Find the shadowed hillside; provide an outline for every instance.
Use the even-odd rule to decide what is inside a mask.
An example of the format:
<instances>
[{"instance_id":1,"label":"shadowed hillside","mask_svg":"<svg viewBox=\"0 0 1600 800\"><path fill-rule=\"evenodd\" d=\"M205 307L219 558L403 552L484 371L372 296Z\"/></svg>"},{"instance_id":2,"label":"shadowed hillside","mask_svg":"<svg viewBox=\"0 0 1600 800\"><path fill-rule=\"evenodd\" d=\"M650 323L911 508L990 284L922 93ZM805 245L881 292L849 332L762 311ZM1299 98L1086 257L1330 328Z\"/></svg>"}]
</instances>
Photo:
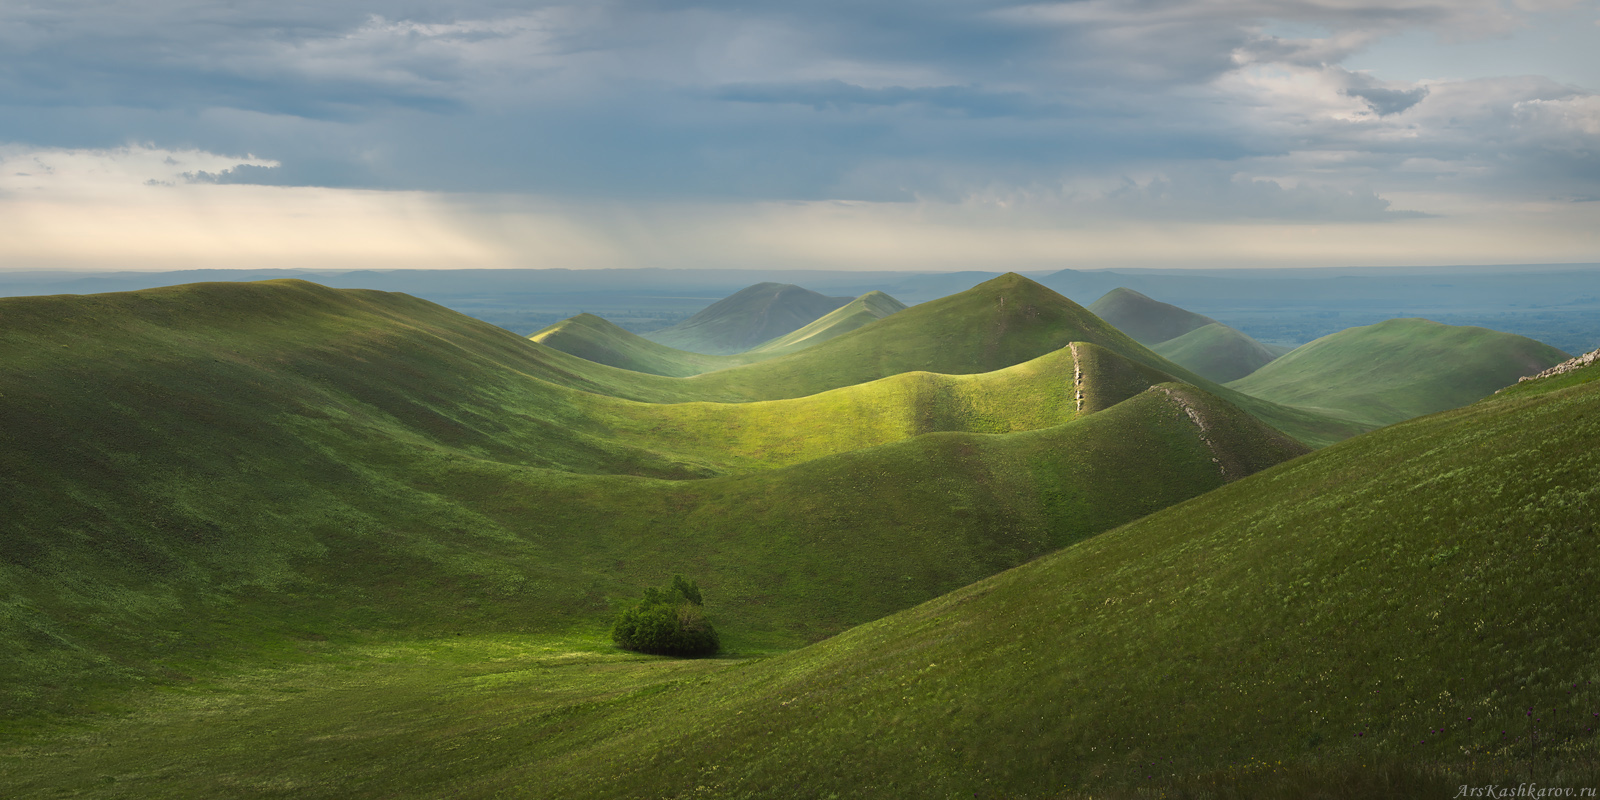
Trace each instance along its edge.
<instances>
[{"instance_id":1,"label":"shadowed hillside","mask_svg":"<svg viewBox=\"0 0 1600 800\"><path fill-rule=\"evenodd\" d=\"M687 320L667 328L647 334L646 338L678 349L707 354L730 354L742 352L772 339L788 334L849 303L851 298L828 297L792 284L761 283L746 288L704 309Z\"/></svg>"},{"instance_id":2,"label":"shadowed hillside","mask_svg":"<svg viewBox=\"0 0 1600 800\"><path fill-rule=\"evenodd\" d=\"M1352 328L1303 345L1247 377L1229 384L1230 388L1279 403L1321 409L1372 425L1382 425L1470 403L1566 359L1566 353L1528 338L1481 328L1445 325L1421 319L1396 319L1370 326Z\"/></svg>"}]
</instances>

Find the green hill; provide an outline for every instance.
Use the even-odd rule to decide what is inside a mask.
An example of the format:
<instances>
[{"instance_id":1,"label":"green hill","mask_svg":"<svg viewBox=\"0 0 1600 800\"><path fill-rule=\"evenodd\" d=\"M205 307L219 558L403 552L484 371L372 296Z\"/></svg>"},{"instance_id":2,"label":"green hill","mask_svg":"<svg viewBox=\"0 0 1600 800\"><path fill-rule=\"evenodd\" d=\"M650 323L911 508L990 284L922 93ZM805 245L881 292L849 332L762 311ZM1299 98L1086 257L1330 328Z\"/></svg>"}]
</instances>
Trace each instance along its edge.
<instances>
[{"instance_id":1,"label":"green hill","mask_svg":"<svg viewBox=\"0 0 1600 800\"><path fill-rule=\"evenodd\" d=\"M125 720L71 729L4 751L7 779L19 792L160 792L169 796L372 795L675 797L1219 796L1223 797L1454 796L1460 784L1590 785L1595 775L1594 714L1600 714L1592 643L1600 633L1600 611L1584 600L1599 571L1600 366L1520 385L1475 405L1389 427L1266 471L923 604L795 652L761 660L681 661L623 655L576 639L486 638L386 645L336 657L313 649L305 667L250 674L219 687L166 695L136 707ZM1172 386L1205 416L1210 399Z\"/></svg>"},{"instance_id":2,"label":"green hill","mask_svg":"<svg viewBox=\"0 0 1600 800\"><path fill-rule=\"evenodd\" d=\"M761 358L736 355L709 355L679 350L650 340L626 330L595 315L586 313L556 323L531 335L530 340L583 359L621 369L672 377L684 377L750 363Z\"/></svg>"},{"instance_id":3,"label":"green hill","mask_svg":"<svg viewBox=\"0 0 1600 800\"><path fill-rule=\"evenodd\" d=\"M651 404L702 401L730 403L797 398L914 371L956 375L988 372L1019 364L1056 351L1075 341L1098 344L1131 360L1188 381L1186 373L1087 312L1081 306L1021 276L1009 273L961 293L912 307L810 347L743 366L682 378L642 375L597 364L549 349L542 350L538 377L567 387Z\"/></svg>"},{"instance_id":4,"label":"green hill","mask_svg":"<svg viewBox=\"0 0 1600 800\"><path fill-rule=\"evenodd\" d=\"M907 306L881 291L875 291L863 295L807 325L797 330L764 343L752 349L749 353L781 353L790 352L823 342L894 313L905 310Z\"/></svg>"},{"instance_id":5,"label":"green hill","mask_svg":"<svg viewBox=\"0 0 1600 800\"><path fill-rule=\"evenodd\" d=\"M1152 345L1152 350L1175 363L1179 364L1210 380L1225 383L1245 377L1274 360L1278 355L1250 337L1221 323L1211 323L1174 338Z\"/></svg>"},{"instance_id":6,"label":"green hill","mask_svg":"<svg viewBox=\"0 0 1600 800\"><path fill-rule=\"evenodd\" d=\"M551 348L541 348L528 373L568 388L648 403L716 402L733 403L801 397L911 371L968 374L992 371L1040 357L1075 341L1098 344L1132 361L1219 395L1307 445L1321 446L1372 428L1372 424L1263 400L1225 388L1159 356L1072 301L1018 274L1005 274L958 294L915 306L803 350L740 367L680 378L637 373L589 361Z\"/></svg>"},{"instance_id":7,"label":"green hill","mask_svg":"<svg viewBox=\"0 0 1600 800\"><path fill-rule=\"evenodd\" d=\"M776 402L649 404L581 391L544 380L690 383L597 365L405 295L277 281L254 284L204 284L111 295L0 299L0 482L28 490L9 495L1 524L0 707L10 716L95 704L111 689L184 682L234 664L272 663L321 642L475 633L597 631L628 597L676 572L693 575L729 614L715 623L733 648L792 647L900 609L1304 452L1225 402L1091 343L1075 345L988 374L938 375L916 372ZM1014 351L988 326L967 338L998 354ZM1031 336L1024 312L1010 330Z\"/></svg>"},{"instance_id":8,"label":"green hill","mask_svg":"<svg viewBox=\"0 0 1600 800\"><path fill-rule=\"evenodd\" d=\"M788 334L849 303L851 298L828 297L791 284L761 283L746 288L709 306L688 319L671 327L646 334L647 339L679 349L699 353L727 355L742 352L775 338Z\"/></svg>"},{"instance_id":9,"label":"green hill","mask_svg":"<svg viewBox=\"0 0 1600 800\"><path fill-rule=\"evenodd\" d=\"M1174 305L1155 300L1135 290L1119 287L1107 293L1088 307L1090 311L1141 343L1149 346L1168 341L1217 322L1212 318L1186 310Z\"/></svg>"},{"instance_id":10,"label":"green hill","mask_svg":"<svg viewBox=\"0 0 1600 800\"><path fill-rule=\"evenodd\" d=\"M1445 325L1421 319L1396 319L1373 325L1348 329L1305 344L1228 387L1276 403L1320 409L1371 425L1383 425L1469 403L1568 358L1565 353L1526 337L1475 327Z\"/></svg>"}]
</instances>

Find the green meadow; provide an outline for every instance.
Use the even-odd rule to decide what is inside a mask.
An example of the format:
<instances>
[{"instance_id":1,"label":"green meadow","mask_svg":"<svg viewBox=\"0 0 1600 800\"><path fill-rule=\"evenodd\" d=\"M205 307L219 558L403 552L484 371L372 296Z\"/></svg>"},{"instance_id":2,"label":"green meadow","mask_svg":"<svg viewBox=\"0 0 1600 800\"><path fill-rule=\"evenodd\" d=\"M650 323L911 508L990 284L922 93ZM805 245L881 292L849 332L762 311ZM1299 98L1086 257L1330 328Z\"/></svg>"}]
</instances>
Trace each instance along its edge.
<instances>
[{"instance_id":1,"label":"green meadow","mask_svg":"<svg viewBox=\"0 0 1600 800\"><path fill-rule=\"evenodd\" d=\"M1597 616L1582 594L1593 581L1600 405L1596 368L1523 384L1474 404L1354 436L1378 423L1254 397L1194 375L1049 289L1013 274L911 309L858 308L767 356L706 356L649 345L597 318L573 318L528 340L406 295L324 288L300 281L195 285L121 294L0 300L0 475L16 492L0 525L0 785L16 796L193 797L532 796L536 797L1235 796L1308 794L1319 781L1371 793L1378 784L1435 790L1459 779L1529 774L1545 782L1593 777ZM627 654L609 641L614 614L676 573L698 581L725 649L717 658L685 660Z\"/></svg>"}]
</instances>

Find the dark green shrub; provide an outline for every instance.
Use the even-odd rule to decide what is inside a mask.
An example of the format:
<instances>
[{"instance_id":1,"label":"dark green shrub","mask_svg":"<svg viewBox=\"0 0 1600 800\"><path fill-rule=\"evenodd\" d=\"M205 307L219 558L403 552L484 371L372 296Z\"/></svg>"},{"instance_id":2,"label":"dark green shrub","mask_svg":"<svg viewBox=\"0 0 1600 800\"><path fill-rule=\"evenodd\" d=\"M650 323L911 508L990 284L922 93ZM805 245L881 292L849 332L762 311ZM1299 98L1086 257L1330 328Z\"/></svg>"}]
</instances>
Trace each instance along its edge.
<instances>
[{"instance_id":1,"label":"dark green shrub","mask_svg":"<svg viewBox=\"0 0 1600 800\"><path fill-rule=\"evenodd\" d=\"M651 654L681 656L705 656L715 654L720 646L717 634L704 617L701 594L696 583L686 580L681 576L675 576L671 585L663 589L648 588L640 603L620 614L613 628L613 640L622 648Z\"/></svg>"}]
</instances>

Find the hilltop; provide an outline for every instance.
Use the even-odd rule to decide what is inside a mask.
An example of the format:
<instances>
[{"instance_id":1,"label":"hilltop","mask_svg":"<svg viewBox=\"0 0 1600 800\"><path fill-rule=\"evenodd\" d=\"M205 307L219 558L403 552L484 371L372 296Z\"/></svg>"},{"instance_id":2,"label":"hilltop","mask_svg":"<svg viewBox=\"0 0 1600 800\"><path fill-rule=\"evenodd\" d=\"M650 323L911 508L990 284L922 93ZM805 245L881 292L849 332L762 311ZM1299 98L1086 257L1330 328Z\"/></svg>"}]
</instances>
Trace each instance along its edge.
<instances>
[{"instance_id":1,"label":"hilltop","mask_svg":"<svg viewBox=\"0 0 1600 800\"><path fill-rule=\"evenodd\" d=\"M1568 354L1526 337L1475 327L1445 325L1422 319L1395 319L1374 325L1352 328L1303 345L1228 387L1276 403L1315 408L1373 425L1383 425L1446 409L1460 407L1567 359Z\"/></svg>"},{"instance_id":2,"label":"hilltop","mask_svg":"<svg viewBox=\"0 0 1600 800\"><path fill-rule=\"evenodd\" d=\"M700 353L725 355L742 352L770 340L790 333L851 302L851 298L828 297L792 284L760 283L744 289L707 307L687 320L667 328L647 334L645 338L677 349Z\"/></svg>"}]
</instances>

